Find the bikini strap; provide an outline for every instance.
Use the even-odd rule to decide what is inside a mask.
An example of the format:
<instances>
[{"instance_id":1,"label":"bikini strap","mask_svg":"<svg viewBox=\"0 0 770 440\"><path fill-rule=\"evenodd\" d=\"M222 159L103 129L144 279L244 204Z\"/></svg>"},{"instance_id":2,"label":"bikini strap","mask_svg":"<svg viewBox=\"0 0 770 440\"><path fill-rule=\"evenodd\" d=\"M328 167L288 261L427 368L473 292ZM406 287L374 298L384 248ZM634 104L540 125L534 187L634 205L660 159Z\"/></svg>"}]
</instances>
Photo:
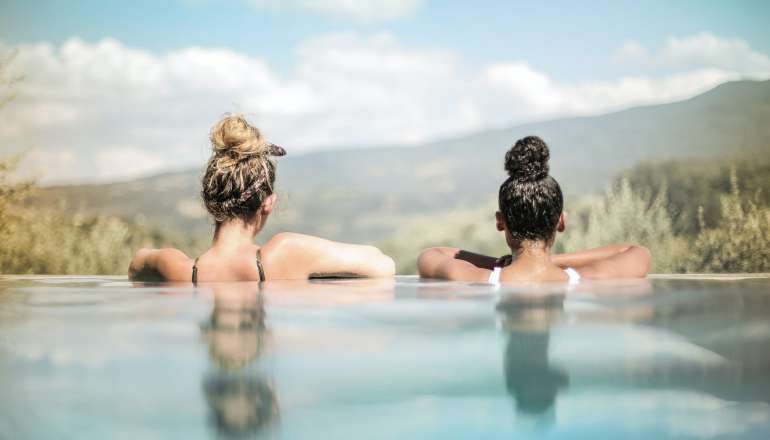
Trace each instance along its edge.
<instances>
[{"instance_id":1,"label":"bikini strap","mask_svg":"<svg viewBox=\"0 0 770 440\"><path fill-rule=\"evenodd\" d=\"M263 266L261 260L261 249L257 249L256 254L256 263L258 268L260 280L260 282L264 282L265 280L265 275Z\"/></svg>"},{"instance_id":2,"label":"bikini strap","mask_svg":"<svg viewBox=\"0 0 770 440\"><path fill-rule=\"evenodd\" d=\"M197 283L197 277L198 279L197 272L198 271L197 266L198 258L196 256L192 269L192 282L195 286Z\"/></svg>"},{"instance_id":3,"label":"bikini strap","mask_svg":"<svg viewBox=\"0 0 770 440\"><path fill-rule=\"evenodd\" d=\"M568 283L571 284L576 284L580 281L581 277L579 273L574 269L570 267L567 268L563 270L568 276Z\"/></svg>"}]
</instances>

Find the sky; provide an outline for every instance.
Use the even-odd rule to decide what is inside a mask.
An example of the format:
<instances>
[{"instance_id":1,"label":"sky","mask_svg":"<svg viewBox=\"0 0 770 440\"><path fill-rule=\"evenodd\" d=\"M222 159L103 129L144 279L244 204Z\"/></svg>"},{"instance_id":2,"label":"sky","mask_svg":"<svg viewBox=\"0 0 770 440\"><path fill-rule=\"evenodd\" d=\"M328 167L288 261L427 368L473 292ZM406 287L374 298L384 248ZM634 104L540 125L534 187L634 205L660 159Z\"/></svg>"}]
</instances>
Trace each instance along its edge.
<instances>
[{"instance_id":1,"label":"sky","mask_svg":"<svg viewBox=\"0 0 770 440\"><path fill-rule=\"evenodd\" d=\"M243 112L271 140L295 154L326 149L416 144L477 131L567 116L599 114L633 106L686 99L728 80L770 78L770 1L636 1L552 2L389 0L198 0L113 2L87 1L0 1L0 56L8 61L1 78L15 80L10 91L0 89L0 98L11 93L16 98L0 110L0 156L24 151L23 168L44 183L113 181L170 170L200 167L208 155L207 133L211 125L226 112Z\"/></svg>"}]
</instances>

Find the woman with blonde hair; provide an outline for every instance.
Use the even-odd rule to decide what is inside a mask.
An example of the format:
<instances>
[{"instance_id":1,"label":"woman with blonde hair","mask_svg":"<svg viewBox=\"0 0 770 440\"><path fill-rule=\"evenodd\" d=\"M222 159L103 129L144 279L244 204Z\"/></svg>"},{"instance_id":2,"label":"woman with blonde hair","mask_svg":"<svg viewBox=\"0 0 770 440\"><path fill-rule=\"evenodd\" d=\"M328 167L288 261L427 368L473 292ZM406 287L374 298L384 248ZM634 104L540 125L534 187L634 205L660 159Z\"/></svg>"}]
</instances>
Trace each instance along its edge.
<instances>
[{"instance_id":1,"label":"woman with blonde hair","mask_svg":"<svg viewBox=\"0 0 770 440\"><path fill-rule=\"evenodd\" d=\"M206 208L214 220L214 235L211 247L197 258L190 258L178 249L139 249L128 269L129 278L137 280L153 278L171 281L261 281L276 279L305 279L316 276L392 277L394 273L394 261L375 247L340 243L302 234L285 232L277 234L260 247L253 240L263 228L276 203L274 188L277 166L272 158L287 154L283 148L266 141L260 131L239 115L228 115L215 124L210 133L212 155L208 161L202 181L202 198Z\"/></svg>"}]
</instances>

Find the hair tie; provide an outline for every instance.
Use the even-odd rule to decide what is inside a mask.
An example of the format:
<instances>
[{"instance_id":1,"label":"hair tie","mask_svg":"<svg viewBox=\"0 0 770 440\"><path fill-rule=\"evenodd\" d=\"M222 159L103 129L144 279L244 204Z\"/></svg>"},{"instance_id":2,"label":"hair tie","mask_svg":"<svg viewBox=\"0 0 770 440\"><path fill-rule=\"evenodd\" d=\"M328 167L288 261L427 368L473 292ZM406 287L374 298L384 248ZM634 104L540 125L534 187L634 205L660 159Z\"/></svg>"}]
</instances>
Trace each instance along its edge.
<instances>
[{"instance_id":1,"label":"hair tie","mask_svg":"<svg viewBox=\"0 0 770 440\"><path fill-rule=\"evenodd\" d=\"M268 155L277 157L284 156L287 154L285 149L282 147L275 144L269 143L267 146Z\"/></svg>"}]
</instances>

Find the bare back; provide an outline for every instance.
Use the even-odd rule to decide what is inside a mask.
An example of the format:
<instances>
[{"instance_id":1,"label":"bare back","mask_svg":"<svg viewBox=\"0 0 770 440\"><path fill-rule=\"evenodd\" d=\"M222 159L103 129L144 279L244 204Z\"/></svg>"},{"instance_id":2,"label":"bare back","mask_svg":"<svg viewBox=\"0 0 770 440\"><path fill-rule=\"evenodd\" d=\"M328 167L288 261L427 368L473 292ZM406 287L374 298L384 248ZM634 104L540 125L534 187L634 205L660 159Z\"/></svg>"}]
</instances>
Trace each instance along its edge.
<instances>
[{"instance_id":1,"label":"bare back","mask_svg":"<svg viewBox=\"0 0 770 440\"><path fill-rule=\"evenodd\" d=\"M129 267L129 278L134 279L158 279L168 281L193 281L193 268L195 267L197 282L233 281L261 281L259 263L263 268L264 280L279 279L306 279L315 275L336 275L377 277L392 276L394 272L394 262L374 247L339 243L301 234L281 233L274 236L262 247L252 244L230 247L213 247L195 259L176 249L140 250Z\"/></svg>"}]
</instances>

